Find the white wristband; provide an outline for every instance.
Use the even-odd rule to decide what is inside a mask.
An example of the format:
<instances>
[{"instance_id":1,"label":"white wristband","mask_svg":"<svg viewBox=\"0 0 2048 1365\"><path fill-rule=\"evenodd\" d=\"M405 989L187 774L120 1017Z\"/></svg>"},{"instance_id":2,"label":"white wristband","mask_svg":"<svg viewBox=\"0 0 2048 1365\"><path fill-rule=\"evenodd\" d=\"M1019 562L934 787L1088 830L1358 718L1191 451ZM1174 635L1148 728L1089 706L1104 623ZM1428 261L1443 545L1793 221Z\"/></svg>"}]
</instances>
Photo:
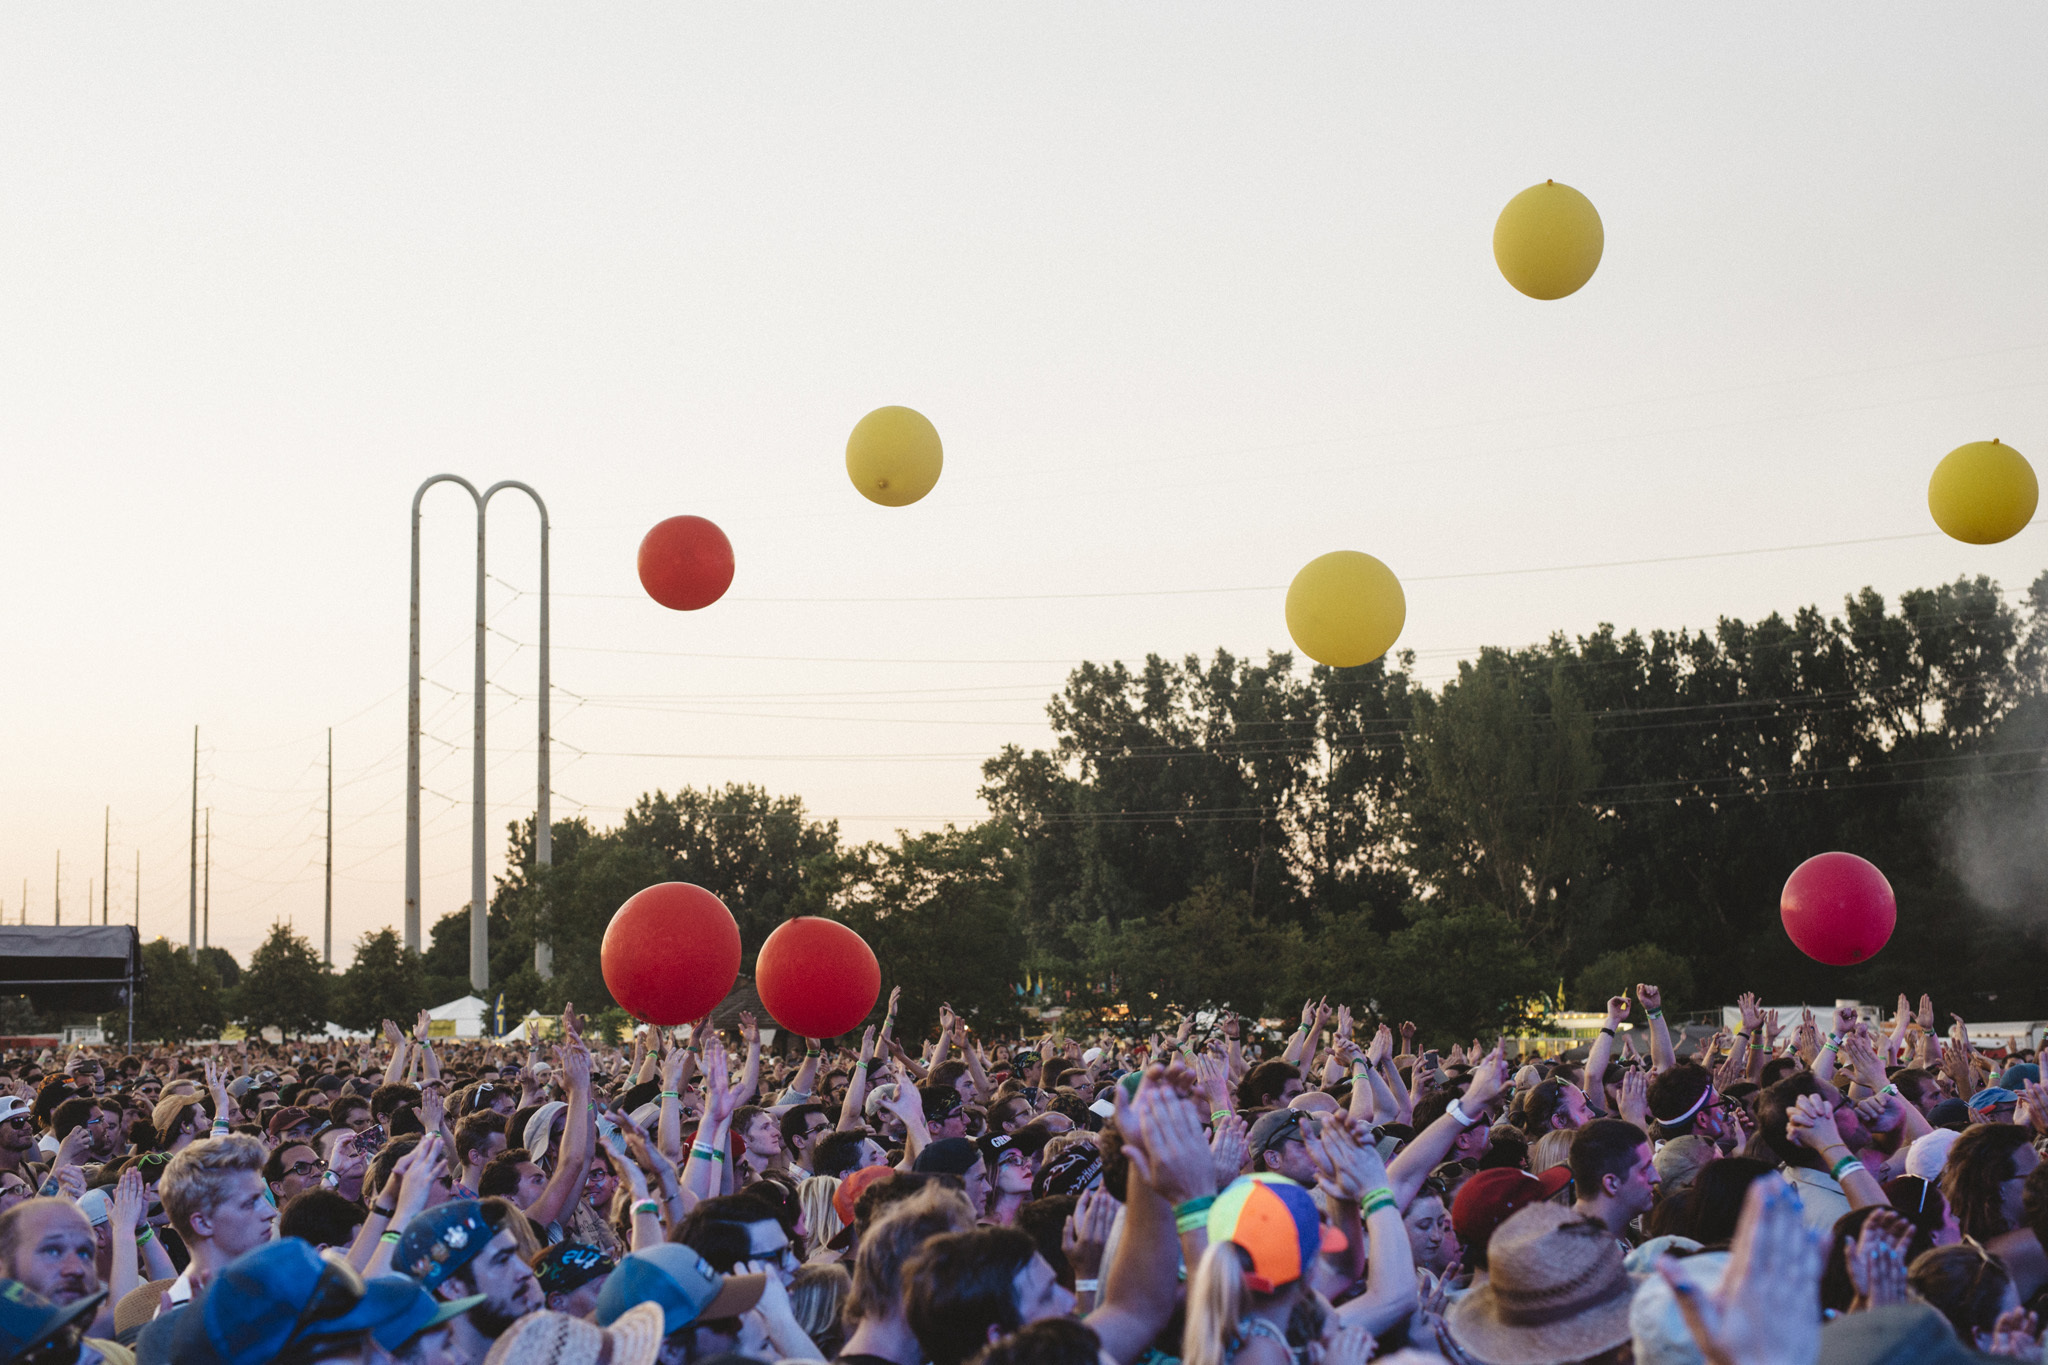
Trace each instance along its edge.
<instances>
[{"instance_id":1,"label":"white wristband","mask_svg":"<svg viewBox=\"0 0 2048 1365\"><path fill-rule=\"evenodd\" d=\"M1075 1293L1094 1293L1099 1292L1099 1279L1090 1278L1088 1279L1077 1279L1075 1285Z\"/></svg>"},{"instance_id":2,"label":"white wristband","mask_svg":"<svg viewBox=\"0 0 2048 1365\"><path fill-rule=\"evenodd\" d=\"M1481 1120L1477 1117L1468 1116L1457 1098L1453 1098L1448 1105L1447 1112L1462 1128L1468 1129L1478 1124Z\"/></svg>"}]
</instances>

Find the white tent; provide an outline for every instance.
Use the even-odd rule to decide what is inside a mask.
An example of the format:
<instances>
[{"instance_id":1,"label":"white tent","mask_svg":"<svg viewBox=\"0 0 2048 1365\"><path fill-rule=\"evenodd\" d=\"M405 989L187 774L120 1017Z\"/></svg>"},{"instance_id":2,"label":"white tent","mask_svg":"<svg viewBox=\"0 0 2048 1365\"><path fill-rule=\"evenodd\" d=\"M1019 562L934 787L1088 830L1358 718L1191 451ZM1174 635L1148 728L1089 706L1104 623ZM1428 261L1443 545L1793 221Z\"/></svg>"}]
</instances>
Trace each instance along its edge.
<instances>
[{"instance_id":1,"label":"white tent","mask_svg":"<svg viewBox=\"0 0 2048 1365\"><path fill-rule=\"evenodd\" d=\"M448 1036L447 1031L433 1029L432 1024L440 1020L454 1023L453 1036L460 1038L484 1037L488 1032L490 1008L487 1002L472 995L466 995L458 999L429 1009L430 1035Z\"/></svg>"}]
</instances>

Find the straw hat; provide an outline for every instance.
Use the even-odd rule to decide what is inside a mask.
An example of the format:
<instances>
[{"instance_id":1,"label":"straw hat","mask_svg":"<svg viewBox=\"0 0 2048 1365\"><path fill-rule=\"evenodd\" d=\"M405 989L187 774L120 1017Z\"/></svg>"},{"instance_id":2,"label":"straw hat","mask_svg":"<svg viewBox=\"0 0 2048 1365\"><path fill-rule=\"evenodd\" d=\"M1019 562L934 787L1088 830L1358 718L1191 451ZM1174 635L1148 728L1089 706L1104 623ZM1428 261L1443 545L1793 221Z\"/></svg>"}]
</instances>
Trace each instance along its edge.
<instances>
[{"instance_id":1,"label":"straw hat","mask_svg":"<svg viewBox=\"0 0 2048 1365\"><path fill-rule=\"evenodd\" d=\"M544 1310L522 1317L496 1340L485 1358L485 1365L623 1365L653 1365L662 1344L664 1318L659 1304L641 1303L617 1317L608 1329L563 1313Z\"/></svg>"},{"instance_id":2,"label":"straw hat","mask_svg":"<svg viewBox=\"0 0 2048 1365\"><path fill-rule=\"evenodd\" d=\"M1579 1361L1614 1348L1630 1340L1629 1312L1634 1286L1623 1265L1620 1247L1601 1223L1554 1204L1540 1203L1523 1208L1505 1221L1494 1234L1488 1248L1489 1281L1453 1304L1446 1315L1450 1335L1462 1349L1494 1365L1547 1365Z\"/></svg>"}]
</instances>

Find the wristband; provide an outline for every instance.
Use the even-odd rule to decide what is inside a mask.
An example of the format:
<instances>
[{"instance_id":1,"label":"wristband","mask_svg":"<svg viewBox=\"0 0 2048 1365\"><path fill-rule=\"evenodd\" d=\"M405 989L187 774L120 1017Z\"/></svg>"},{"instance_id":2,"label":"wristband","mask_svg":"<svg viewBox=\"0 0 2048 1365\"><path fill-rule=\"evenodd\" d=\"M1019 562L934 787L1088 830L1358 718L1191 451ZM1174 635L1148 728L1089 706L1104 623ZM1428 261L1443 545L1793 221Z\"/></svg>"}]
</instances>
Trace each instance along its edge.
<instances>
[{"instance_id":1,"label":"wristband","mask_svg":"<svg viewBox=\"0 0 2048 1365\"><path fill-rule=\"evenodd\" d=\"M1646 1012L1647 1017L1653 1019L1659 1019L1663 1017L1663 1011L1661 1007L1653 1009L1647 1009Z\"/></svg>"},{"instance_id":2,"label":"wristband","mask_svg":"<svg viewBox=\"0 0 2048 1365\"><path fill-rule=\"evenodd\" d=\"M1610 1037L1616 1037L1616 1030L1611 1027L1603 1027L1599 1030L1601 1034Z\"/></svg>"},{"instance_id":3,"label":"wristband","mask_svg":"<svg viewBox=\"0 0 2048 1365\"><path fill-rule=\"evenodd\" d=\"M719 1151L703 1146L693 1145L691 1151L692 1156L711 1162L719 1162L723 1160L723 1155Z\"/></svg>"},{"instance_id":4,"label":"wristband","mask_svg":"<svg viewBox=\"0 0 2048 1365\"><path fill-rule=\"evenodd\" d=\"M1219 1109L1212 1112L1210 1118L1212 1123L1220 1122L1227 1118L1231 1115L1232 1111L1228 1109Z\"/></svg>"},{"instance_id":5,"label":"wristband","mask_svg":"<svg viewBox=\"0 0 2048 1365\"><path fill-rule=\"evenodd\" d=\"M1074 1287L1076 1293L1095 1293L1099 1291L1099 1279L1094 1278L1077 1279Z\"/></svg>"},{"instance_id":6,"label":"wristband","mask_svg":"<svg viewBox=\"0 0 2048 1365\"><path fill-rule=\"evenodd\" d=\"M1860 1167L1862 1163L1852 1154L1847 1154L1830 1168L1830 1174L1839 1184L1844 1173L1853 1169Z\"/></svg>"},{"instance_id":7,"label":"wristband","mask_svg":"<svg viewBox=\"0 0 2048 1365\"><path fill-rule=\"evenodd\" d=\"M659 1091L659 1098L664 1099L679 1099L679 1092L672 1090Z\"/></svg>"},{"instance_id":8,"label":"wristband","mask_svg":"<svg viewBox=\"0 0 2048 1365\"><path fill-rule=\"evenodd\" d=\"M636 1214L657 1214L660 1206L656 1200L649 1198L635 1203L632 1210Z\"/></svg>"},{"instance_id":9,"label":"wristband","mask_svg":"<svg viewBox=\"0 0 2048 1365\"><path fill-rule=\"evenodd\" d=\"M1446 1113L1464 1129L1469 1129L1481 1122L1481 1118L1468 1116L1457 1097L1450 1101Z\"/></svg>"},{"instance_id":10,"label":"wristband","mask_svg":"<svg viewBox=\"0 0 2048 1365\"><path fill-rule=\"evenodd\" d=\"M1396 1201L1390 1187L1382 1186L1366 1192L1363 1199L1364 1214L1368 1217L1382 1209L1395 1207Z\"/></svg>"},{"instance_id":11,"label":"wristband","mask_svg":"<svg viewBox=\"0 0 2048 1365\"><path fill-rule=\"evenodd\" d=\"M1213 1194L1193 1198L1174 1209L1178 1232L1184 1233L1206 1228L1208 1212L1216 1198Z\"/></svg>"},{"instance_id":12,"label":"wristband","mask_svg":"<svg viewBox=\"0 0 2048 1365\"><path fill-rule=\"evenodd\" d=\"M379 1239L380 1243L386 1243L395 1245L402 1240L402 1234L395 1231L390 1231L381 1235Z\"/></svg>"},{"instance_id":13,"label":"wristband","mask_svg":"<svg viewBox=\"0 0 2048 1365\"><path fill-rule=\"evenodd\" d=\"M135 1239L135 1243L139 1247L145 1244L154 1238L155 1234L154 1228L145 1225Z\"/></svg>"}]
</instances>

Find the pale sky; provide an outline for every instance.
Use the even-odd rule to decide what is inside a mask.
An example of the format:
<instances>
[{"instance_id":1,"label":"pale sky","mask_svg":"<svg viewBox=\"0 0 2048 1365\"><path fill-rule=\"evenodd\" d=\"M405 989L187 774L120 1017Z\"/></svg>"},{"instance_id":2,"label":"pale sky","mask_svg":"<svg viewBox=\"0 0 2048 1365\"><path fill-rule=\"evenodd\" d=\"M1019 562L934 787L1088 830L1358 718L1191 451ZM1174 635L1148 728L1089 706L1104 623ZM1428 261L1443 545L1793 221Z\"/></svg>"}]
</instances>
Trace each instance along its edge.
<instances>
[{"instance_id":1,"label":"pale sky","mask_svg":"<svg viewBox=\"0 0 2048 1365\"><path fill-rule=\"evenodd\" d=\"M867 5L853 6L15 6L0 17L0 524L8 736L0 755L0 908L47 924L60 848L66 922L77 922L112 806L113 916L129 918L139 849L143 935L185 935L191 726L202 726L201 802L213 808L212 941L245 956L280 917L319 941L323 736L336 727L336 952L402 915L407 505L432 472L534 483L553 513L557 811L607 824L642 790L743 781L797 794L854 840L980 818L979 760L1006 742L1046 743L1043 704L1078 660L1287 648L1281 590L1300 564L1333 548L1372 552L1404 578L1420 675L1439 681L1482 644L1524 645L1558 628L1694 626L1987 572L2015 594L2048 562L2040 522L2004 547L1970 548L1930 533L1926 476L1952 446L1997 435L2047 469L2048 9L2038 6ZM470 511L446 488L426 504L426 920L468 897ZM533 799L534 543L531 508L502 498L492 509L492 852ZM1550 177L1586 192L1605 220L1606 258L1578 296L1539 304L1506 286L1489 253L1493 218L1516 191ZM844 476L846 432L888 402L924 411L945 440L945 476L916 507L871 506ZM739 559L729 597L703 613L673 614L639 595L633 554L649 525L682 512L718 521ZM1824 548L1591 569L1456 576L1821 544Z\"/></svg>"}]
</instances>

